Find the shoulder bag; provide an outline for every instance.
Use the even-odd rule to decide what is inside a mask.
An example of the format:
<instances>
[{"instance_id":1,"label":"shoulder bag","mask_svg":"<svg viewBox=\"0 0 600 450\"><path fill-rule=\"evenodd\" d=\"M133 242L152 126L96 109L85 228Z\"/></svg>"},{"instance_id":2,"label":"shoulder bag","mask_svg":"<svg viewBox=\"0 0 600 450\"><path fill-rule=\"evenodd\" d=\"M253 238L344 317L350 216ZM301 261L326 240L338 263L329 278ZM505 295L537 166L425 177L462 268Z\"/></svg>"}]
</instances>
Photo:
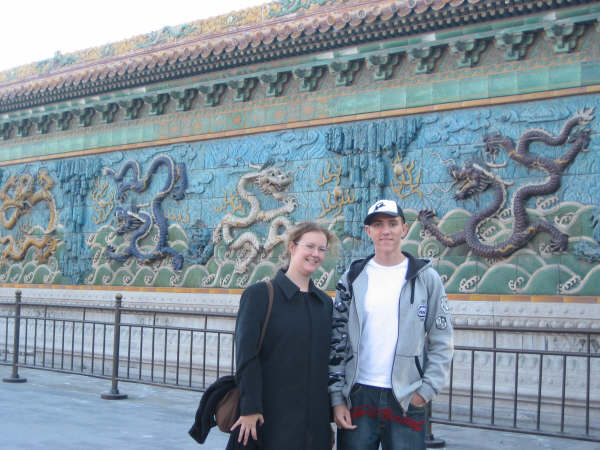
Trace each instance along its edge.
<instances>
[{"instance_id":1,"label":"shoulder bag","mask_svg":"<svg viewBox=\"0 0 600 450\"><path fill-rule=\"evenodd\" d=\"M216 406L215 411L215 417L218 428L223 432L230 433L233 425L240 416L239 410L240 394L239 388L235 386L226 393ZM274 295L273 286L270 281L266 281L269 297L269 301L259 341L256 356L257 357L259 353L264 339L267 326L270 317ZM239 375L245 366L245 365L237 371L236 380Z\"/></svg>"}]
</instances>

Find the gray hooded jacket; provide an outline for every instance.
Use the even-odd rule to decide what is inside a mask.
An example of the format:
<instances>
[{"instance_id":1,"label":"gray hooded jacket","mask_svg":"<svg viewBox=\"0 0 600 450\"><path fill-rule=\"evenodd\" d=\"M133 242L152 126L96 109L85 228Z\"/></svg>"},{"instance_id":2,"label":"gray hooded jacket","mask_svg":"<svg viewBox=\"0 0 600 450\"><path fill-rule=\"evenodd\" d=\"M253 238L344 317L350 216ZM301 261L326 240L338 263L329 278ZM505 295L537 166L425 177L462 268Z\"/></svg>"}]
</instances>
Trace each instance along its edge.
<instances>
[{"instance_id":1,"label":"gray hooded jacket","mask_svg":"<svg viewBox=\"0 0 600 450\"><path fill-rule=\"evenodd\" d=\"M453 353L453 335L449 307L441 279L428 260L414 258L408 253L403 254L409 259L406 280L399 299L398 336L392 372L392 390L401 407L406 411L413 393L417 392L427 401L431 401L446 384ZM354 261L337 284L333 315L333 327L329 367L329 390L332 406L346 403L350 407L349 394L356 379L364 307L363 303L367 292L368 277L364 267L373 256Z\"/></svg>"}]
</instances>

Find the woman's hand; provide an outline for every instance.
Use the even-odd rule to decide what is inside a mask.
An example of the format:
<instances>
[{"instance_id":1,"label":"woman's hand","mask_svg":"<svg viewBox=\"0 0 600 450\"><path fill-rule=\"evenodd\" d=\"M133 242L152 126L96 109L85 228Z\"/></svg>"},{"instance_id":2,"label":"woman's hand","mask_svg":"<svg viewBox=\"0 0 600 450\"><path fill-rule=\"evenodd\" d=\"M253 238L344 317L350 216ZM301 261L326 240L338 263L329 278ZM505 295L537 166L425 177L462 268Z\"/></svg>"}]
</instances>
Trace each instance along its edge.
<instances>
[{"instance_id":1,"label":"woman's hand","mask_svg":"<svg viewBox=\"0 0 600 450\"><path fill-rule=\"evenodd\" d=\"M265 422L262 414L258 413L250 415L242 416L235 422L231 428L231 432L240 425L240 428L238 438L238 443L243 441L243 445L246 446L250 434L254 440L257 440L257 421L261 425Z\"/></svg>"}]
</instances>

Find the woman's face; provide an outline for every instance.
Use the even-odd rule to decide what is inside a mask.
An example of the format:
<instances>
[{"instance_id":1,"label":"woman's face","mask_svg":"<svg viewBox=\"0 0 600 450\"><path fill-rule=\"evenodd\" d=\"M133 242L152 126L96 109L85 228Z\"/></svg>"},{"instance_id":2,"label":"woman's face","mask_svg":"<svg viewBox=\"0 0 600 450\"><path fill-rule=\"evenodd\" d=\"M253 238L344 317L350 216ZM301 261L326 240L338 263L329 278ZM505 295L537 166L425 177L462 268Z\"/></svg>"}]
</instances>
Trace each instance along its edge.
<instances>
[{"instance_id":1,"label":"woman's face","mask_svg":"<svg viewBox=\"0 0 600 450\"><path fill-rule=\"evenodd\" d=\"M310 276L320 265L326 256L328 243L326 237L322 232L315 231L305 233L295 241L290 243L290 269L296 271L306 276Z\"/></svg>"}]
</instances>

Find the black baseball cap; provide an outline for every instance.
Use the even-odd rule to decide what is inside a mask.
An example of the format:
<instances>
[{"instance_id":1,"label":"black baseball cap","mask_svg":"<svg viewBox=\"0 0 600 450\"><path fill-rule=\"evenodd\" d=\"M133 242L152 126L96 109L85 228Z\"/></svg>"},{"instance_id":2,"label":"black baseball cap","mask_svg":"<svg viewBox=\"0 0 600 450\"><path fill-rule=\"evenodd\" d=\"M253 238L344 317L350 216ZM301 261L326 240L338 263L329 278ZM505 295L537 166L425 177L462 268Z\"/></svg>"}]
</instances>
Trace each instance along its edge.
<instances>
[{"instance_id":1,"label":"black baseball cap","mask_svg":"<svg viewBox=\"0 0 600 450\"><path fill-rule=\"evenodd\" d=\"M369 225L372 221L373 217L377 214L383 214L388 215L394 217L401 217L405 223L405 218L402 209L396 201L383 199L377 201L369 208L368 213L364 221L364 225Z\"/></svg>"}]
</instances>

